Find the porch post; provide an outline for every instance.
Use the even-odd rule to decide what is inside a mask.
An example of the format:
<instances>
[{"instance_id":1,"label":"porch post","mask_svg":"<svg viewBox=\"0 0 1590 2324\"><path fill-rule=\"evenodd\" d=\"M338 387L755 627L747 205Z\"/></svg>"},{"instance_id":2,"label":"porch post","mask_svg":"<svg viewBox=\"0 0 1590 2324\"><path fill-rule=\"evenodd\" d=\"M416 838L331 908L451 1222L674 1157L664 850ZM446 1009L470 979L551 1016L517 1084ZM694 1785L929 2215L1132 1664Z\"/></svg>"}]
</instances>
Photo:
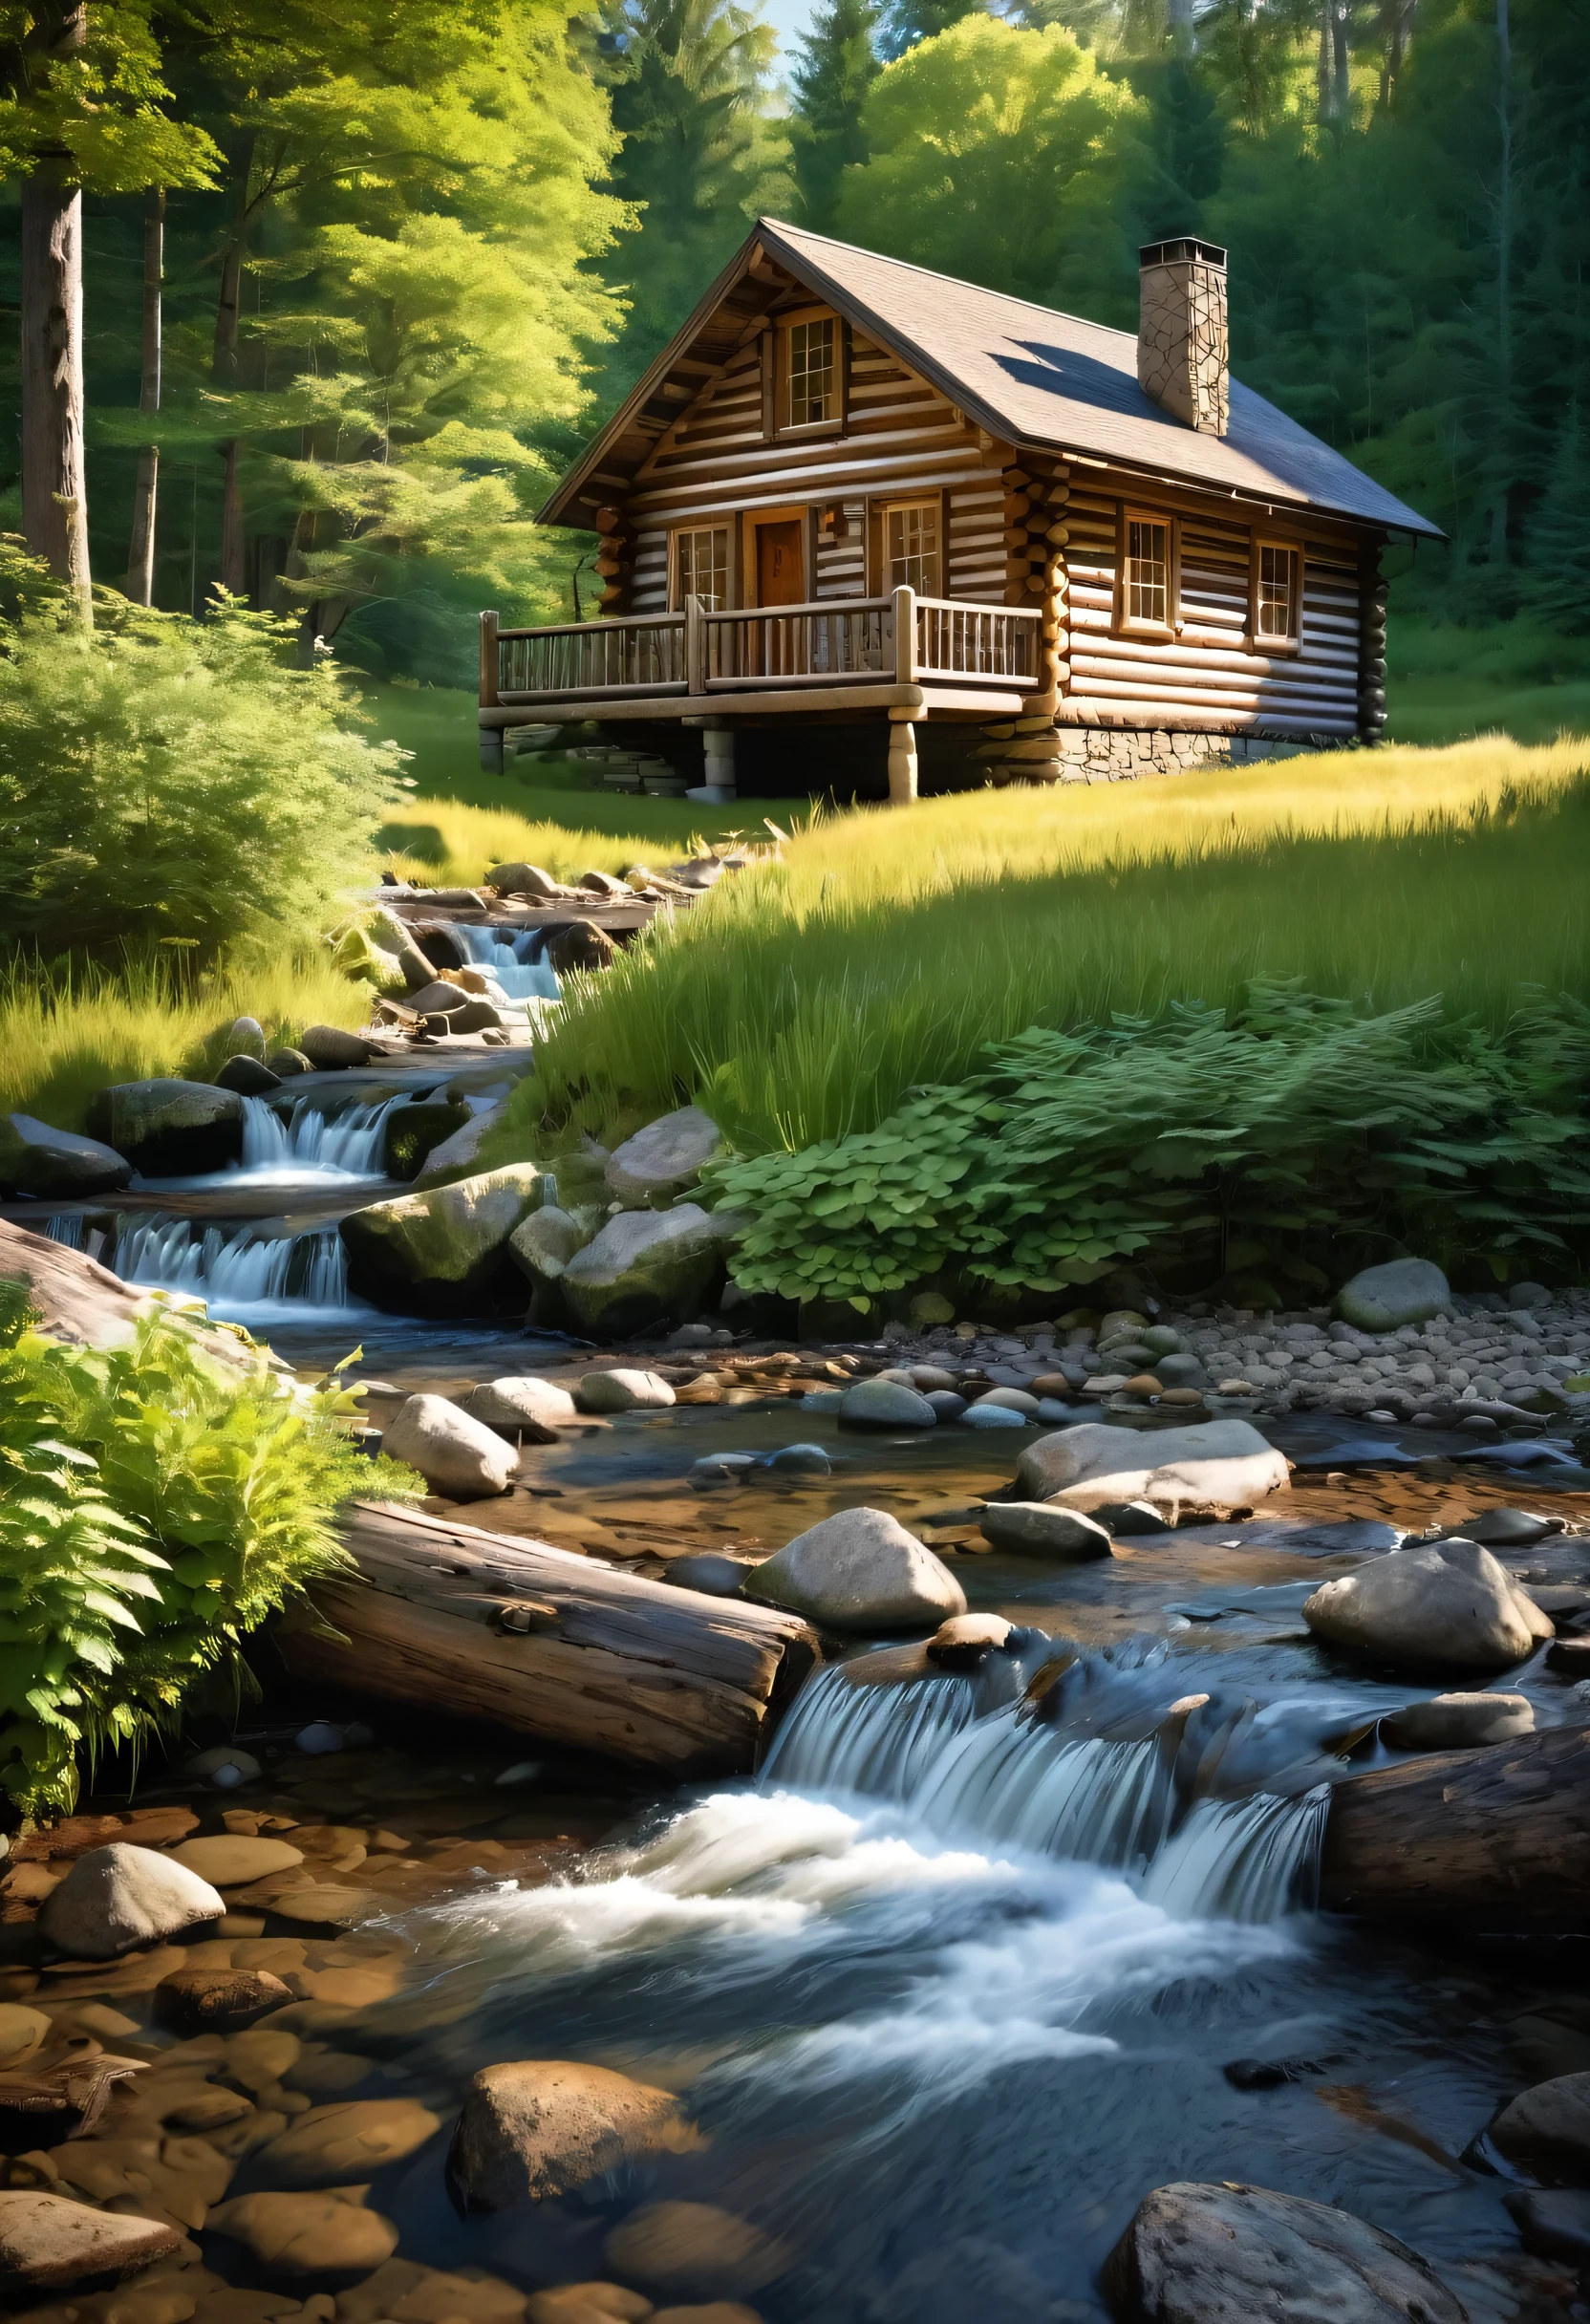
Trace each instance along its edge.
<instances>
[{"instance_id":1,"label":"porch post","mask_svg":"<svg viewBox=\"0 0 1590 2324\"><path fill-rule=\"evenodd\" d=\"M890 802L892 806L913 803L918 796L918 764L913 722L908 714L902 717L892 714L889 728L888 778ZM911 592L896 592L896 602L901 595L909 596Z\"/></svg>"},{"instance_id":2,"label":"porch post","mask_svg":"<svg viewBox=\"0 0 1590 2324\"><path fill-rule=\"evenodd\" d=\"M687 594L685 605L685 666L688 695L694 698L705 697L706 689L706 645L701 600L698 594Z\"/></svg>"},{"instance_id":3,"label":"porch post","mask_svg":"<svg viewBox=\"0 0 1590 2324\"><path fill-rule=\"evenodd\" d=\"M917 676L915 605L914 590L903 585L892 592L896 683L915 684Z\"/></svg>"},{"instance_id":4,"label":"porch post","mask_svg":"<svg viewBox=\"0 0 1590 2324\"><path fill-rule=\"evenodd\" d=\"M498 707L499 703L499 613L494 610L481 612L480 619L480 707L483 709Z\"/></svg>"},{"instance_id":5,"label":"porch post","mask_svg":"<svg viewBox=\"0 0 1590 2324\"><path fill-rule=\"evenodd\" d=\"M479 731L479 755L482 770L501 777L505 771L505 732L501 727L482 727Z\"/></svg>"}]
</instances>

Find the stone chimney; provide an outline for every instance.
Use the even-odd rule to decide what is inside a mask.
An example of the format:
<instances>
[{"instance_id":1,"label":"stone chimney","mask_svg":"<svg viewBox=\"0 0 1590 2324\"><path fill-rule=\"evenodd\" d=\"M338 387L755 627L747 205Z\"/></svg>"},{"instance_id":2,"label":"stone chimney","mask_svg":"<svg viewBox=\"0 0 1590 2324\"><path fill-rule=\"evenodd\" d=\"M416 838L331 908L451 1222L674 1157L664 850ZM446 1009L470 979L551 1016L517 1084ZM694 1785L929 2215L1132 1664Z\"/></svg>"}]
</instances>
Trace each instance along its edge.
<instances>
[{"instance_id":1,"label":"stone chimney","mask_svg":"<svg viewBox=\"0 0 1590 2324\"><path fill-rule=\"evenodd\" d=\"M1144 246L1140 251L1140 319L1137 372L1140 385L1161 407L1198 432L1225 436L1229 419L1229 358L1227 314L1227 252L1223 247L1193 238L1180 238Z\"/></svg>"}]
</instances>

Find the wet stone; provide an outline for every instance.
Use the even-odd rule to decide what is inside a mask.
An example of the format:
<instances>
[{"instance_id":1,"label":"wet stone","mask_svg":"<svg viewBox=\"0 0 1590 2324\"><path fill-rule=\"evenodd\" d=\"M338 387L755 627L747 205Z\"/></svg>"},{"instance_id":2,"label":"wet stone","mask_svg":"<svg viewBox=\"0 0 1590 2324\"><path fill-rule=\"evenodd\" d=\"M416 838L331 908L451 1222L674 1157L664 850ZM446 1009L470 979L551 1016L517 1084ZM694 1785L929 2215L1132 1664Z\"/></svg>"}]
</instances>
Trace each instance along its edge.
<instances>
[{"instance_id":1,"label":"wet stone","mask_svg":"<svg viewBox=\"0 0 1590 2324\"><path fill-rule=\"evenodd\" d=\"M261 1969L196 1969L178 1971L161 1981L153 1996L153 2021L161 2028L185 2035L208 2032L226 2034L243 2031L267 2014L292 2002L291 1990L278 1976Z\"/></svg>"}]
</instances>

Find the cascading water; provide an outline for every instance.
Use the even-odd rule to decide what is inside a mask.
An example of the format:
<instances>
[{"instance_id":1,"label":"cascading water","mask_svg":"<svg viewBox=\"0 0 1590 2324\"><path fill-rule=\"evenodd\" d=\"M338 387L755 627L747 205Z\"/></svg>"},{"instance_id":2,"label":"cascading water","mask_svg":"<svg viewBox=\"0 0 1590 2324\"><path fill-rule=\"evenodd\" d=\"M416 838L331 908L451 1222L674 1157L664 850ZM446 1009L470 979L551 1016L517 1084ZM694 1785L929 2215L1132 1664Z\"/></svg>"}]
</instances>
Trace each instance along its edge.
<instances>
[{"instance_id":1,"label":"cascading water","mask_svg":"<svg viewBox=\"0 0 1590 2324\"><path fill-rule=\"evenodd\" d=\"M290 1237L267 1237L248 1227L210 1227L196 1235L189 1219L155 1213L120 1216L114 1251L114 1270L127 1282L204 1301L215 1319L251 1326L284 1321L301 1322L369 1313L368 1307L348 1292L347 1254L333 1226ZM79 1217L48 1220L47 1229L54 1239L81 1248Z\"/></svg>"},{"instance_id":2,"label":"cascading water","mask_svg":"<svg viewBox=\"0 0 1590 2324\"><path fill-rule=\"evenodd\" d=\"M286 1120L267 1100L251 1097L244 1099L245 1117L241 1173L257 1181L279 1177L296 1182L320 1177L373 1177L382 1175L386 1119L398 1099L387 1098L373 1104L350 1106L331 1115L305 1099L296 1101Z\"/></svg>"},{"instance_id":3,"label":"cascading water","mask_svg":"<svg viewBox=\"0 0 1590 2324\"><path fill-rule=\"evenodd\" d=\"M491 972L509 1000L537 999L557 1000L560 996L558 978L543 958L548 932L542 929L510 930L462 923L449 923L470 964Z\"/></svg>"}]
</instances>

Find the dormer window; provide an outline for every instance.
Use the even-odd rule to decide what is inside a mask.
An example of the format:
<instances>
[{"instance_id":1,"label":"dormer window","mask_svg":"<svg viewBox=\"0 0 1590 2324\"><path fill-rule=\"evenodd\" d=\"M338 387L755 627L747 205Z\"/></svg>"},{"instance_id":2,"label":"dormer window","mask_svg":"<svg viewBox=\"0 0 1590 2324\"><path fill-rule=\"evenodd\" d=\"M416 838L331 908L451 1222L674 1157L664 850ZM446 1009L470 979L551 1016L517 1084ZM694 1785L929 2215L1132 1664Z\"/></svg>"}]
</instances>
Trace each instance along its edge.
<instances>
[{"instance_id":1,"label":"dormer window","mask_svg":"<svg viewBox=\"0 0 1590 2324\"><path fill-rule=\"evenodd\" d=\"M790 324L788 332L788 424L799 427L837 418L836 325L832 317Z\"/></svg>"}]
</instances>

